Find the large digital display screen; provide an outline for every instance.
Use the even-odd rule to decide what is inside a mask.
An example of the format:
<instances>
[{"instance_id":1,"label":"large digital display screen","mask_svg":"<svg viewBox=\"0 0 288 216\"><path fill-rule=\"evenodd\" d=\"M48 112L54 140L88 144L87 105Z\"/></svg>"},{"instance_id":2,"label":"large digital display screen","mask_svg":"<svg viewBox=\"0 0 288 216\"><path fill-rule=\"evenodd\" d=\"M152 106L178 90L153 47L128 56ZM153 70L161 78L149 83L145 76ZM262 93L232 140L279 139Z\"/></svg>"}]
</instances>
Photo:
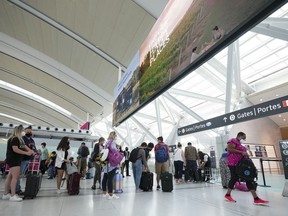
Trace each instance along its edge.
<instances>
[{"instance_id":1,"label":"large digital display screen","mask_svg":"<svg viewBox=\"0 0 288 216\"><path fill-rule=\"evenodd\" d=\"M250 28L259 22L287 1L277 0L170 0L145 40L133 58L120 82L118 83L114 93L115 101L113 105L113 126L117 125L123 121L140 108L155 98L164 91L210 58Z\"/></svg>"}]
</instances>

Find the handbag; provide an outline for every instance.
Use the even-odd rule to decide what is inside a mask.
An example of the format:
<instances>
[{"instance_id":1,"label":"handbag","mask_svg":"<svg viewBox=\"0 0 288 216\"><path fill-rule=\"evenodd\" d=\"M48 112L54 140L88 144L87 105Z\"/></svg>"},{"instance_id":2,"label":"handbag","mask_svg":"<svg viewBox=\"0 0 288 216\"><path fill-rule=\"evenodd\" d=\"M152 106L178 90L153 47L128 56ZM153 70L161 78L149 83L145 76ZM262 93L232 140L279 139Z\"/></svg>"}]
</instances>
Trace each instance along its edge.
<instances>
[{"instance_id":1,"label":"handbag","mask_svg":"<svg viewBox=\"0 0 288 216\"><path fill-rule=\"evenodd\" d=\"M66 163L66 170L68 175L70 175L74 173L78 172L78 169L75 164L71 162L72 163Z\"/></svg>"},{"instance_id":2,"label":"handbag","mask_svg":"<svg viewBox=\"0 0 288 216\"><path fill-rule=\"evenodd\" d=\"M114 166L112 167L119 165L123 159L124 157L124 155L115 149L113 148L111 148L111 143L112 143L111 141L108 145L109 152L108 155L108 160L111 166Z\"/></svg>"}]
</instances>

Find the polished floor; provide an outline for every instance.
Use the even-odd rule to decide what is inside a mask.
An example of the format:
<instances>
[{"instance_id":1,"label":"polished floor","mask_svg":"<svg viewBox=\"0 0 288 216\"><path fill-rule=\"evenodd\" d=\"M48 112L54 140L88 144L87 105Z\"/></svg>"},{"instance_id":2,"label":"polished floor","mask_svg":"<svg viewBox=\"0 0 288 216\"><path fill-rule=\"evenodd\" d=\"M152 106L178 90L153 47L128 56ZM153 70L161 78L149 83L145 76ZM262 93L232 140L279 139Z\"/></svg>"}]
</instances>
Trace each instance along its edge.
<instances>
[{"instance_id":1,"label":"polished floor","mask_svg":"<svg viewBox=\"0 0 288 216\"><path fill-rule=\"evenodd\" d=\"M69 216L90 215L113 216L126 216L135 215L139 216L190 215L214 215L237 216L241 215L250 216L269 216L273 215L282 216L288 216L288 198L282 196L282 191L284 186L285 180L283 175L276 175L266 174L266 184L272 187L258 187L258 193L259 197L270 201L269 205L263 206L253 205L252 197L249 192L233 191L233 198L237 200L237 203L226 202L223 198L225 191L217 180L210 183L184 183L178 185L174 184L174 190L170 193L154 190L151 192L142 192L136 193L132 176L124 178L123 193L119 194L120 199L114 199L110 200L103 198L100 190L91 191L92 179L86 180L81 180L81 190L79 196L69 196L63 188L63 193L58 195L56 192L56 180L49 180L44 175L40 192L36 198L32 200L27 200L17 203L4 200L0 200L0 215L45 216ZM4 180L2 177L0 183L0 193L3 194ZM261 177L257 183L263 184ZM22 179L22 185L25 185L25 179Z\"/></svg>"}]
</instances>

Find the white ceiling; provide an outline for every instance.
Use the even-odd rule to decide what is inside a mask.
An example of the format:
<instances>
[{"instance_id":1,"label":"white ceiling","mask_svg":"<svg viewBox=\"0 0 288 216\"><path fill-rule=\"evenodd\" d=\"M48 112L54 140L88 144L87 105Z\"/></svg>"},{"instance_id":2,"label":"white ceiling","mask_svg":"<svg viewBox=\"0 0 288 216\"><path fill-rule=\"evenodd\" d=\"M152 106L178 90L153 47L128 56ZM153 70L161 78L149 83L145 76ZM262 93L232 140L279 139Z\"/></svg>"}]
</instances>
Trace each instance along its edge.
<instances>
[{"instance_id":1,"label":"white ceiling","mask_svg":"<svg viewBox=\"0 0 288 216\"><path fill-rule=\"evenodd\" d=\"M148 7L142 2L137 3L130 0L89 1L63 0L59 1L31 0L20 1L16 0L7 1L2 0L0 4L0 63L1 80L20 87L36 94L66 109L79 119L79 121L72 120L37 102L30 102L29 98L22 97L16 94L1 90L0 111L13 115L19 115L22 119L26 119L35 124L74 128L86 121L88 113L90 120L110 114L112 110L113 91L119 79L119 66L123 72L150 30L156 20L155 16L159 15L167 1L159 1L153 14L147 12ZM37 118L30 114L34 113L43 118ZM4 120L0 117L0 122Z\"/></svg>"}]
</instances>

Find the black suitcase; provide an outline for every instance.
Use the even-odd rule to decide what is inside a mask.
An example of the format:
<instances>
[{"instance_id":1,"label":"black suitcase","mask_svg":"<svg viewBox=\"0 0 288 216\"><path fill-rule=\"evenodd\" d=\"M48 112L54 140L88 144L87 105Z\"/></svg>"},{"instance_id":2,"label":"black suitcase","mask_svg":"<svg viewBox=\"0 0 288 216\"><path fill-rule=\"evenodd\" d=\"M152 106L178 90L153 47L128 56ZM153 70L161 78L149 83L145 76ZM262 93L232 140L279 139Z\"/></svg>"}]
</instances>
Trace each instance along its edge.
<instances>
[{"instance_id":1,"label":"black suitcase","mask_svg":"<svg viewBox=\"0 0 288 216\"><path fill-rule=\"evenodd\" d=\"M79 193L80 184L81 174L79 173L74 173L70 175L68 175L67 183L67 187L68 193L70 195L78 195Z\"/></svg>"},{"instance_id":2,"label":"black suitcase","mask_svg":"<svg viewBox=\"0 0 288 216\"><path fill-rule=\"evenodd\" d=\"M170 173L166 172L161 174L161 179L162 191L165 192L171 192L173 189L173 175Z\"/></svg>"},{"instance_id":3,"label":"black suitcase","mask_svg":"<svg viewBox=\"0 0 288 216\"><path fill-rule=\"evenodd\" d=\"M149 172L142 172L142 174L139 188L144 191L152 191L153 189L153 173Z\"/></svg>"},{"instance_id":4,"label":"black suitcase","mask_svg":"<svg viewBox=\"0 0 288 216\"><path fill-rule=\"evenodd\" d=\"M39 174L28 174L26 180L26 185L24 195L24 199L28 198L31 199L32 199L37 196L37 195L39 191L41 186L42 176Z\"/></svg>"}]
</instances>

